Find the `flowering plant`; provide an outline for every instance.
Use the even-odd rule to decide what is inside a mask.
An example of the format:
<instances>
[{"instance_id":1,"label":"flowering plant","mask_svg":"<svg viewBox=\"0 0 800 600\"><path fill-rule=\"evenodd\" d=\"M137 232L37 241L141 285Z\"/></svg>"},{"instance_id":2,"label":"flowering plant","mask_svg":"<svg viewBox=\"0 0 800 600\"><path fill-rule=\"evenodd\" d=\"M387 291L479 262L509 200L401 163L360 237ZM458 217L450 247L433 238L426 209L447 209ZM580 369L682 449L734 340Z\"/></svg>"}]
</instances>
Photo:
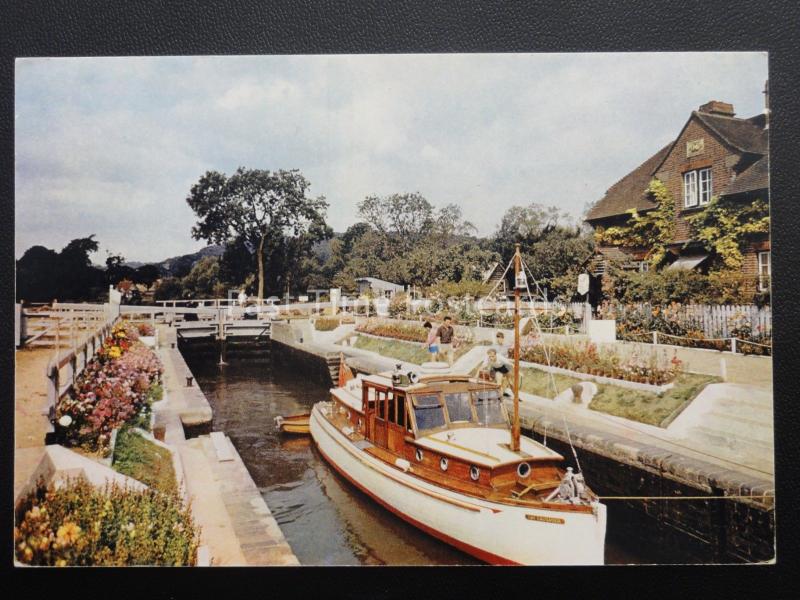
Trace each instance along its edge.
<instances>
[{"instance_id":1,"label":"flowering plant","mask_svg":"<svg viewBox=\"0 0 800 600\"><path fill-rule=\"evenodd\" d=\"M416 326L396 323L384 323L370 319L356 327L356 331L382 337L397 339L405 341L411 341L424 343L427 339L427 330L420 325Z\"/></svg>"},{"instance_id":2,"label":"flowering plant","mask_svg":"<svg viewBox=\"0 0 800 600\"><path fill-rule=\"evenodd\" d=\"M682 363L675 353L670 361L665 350L660 354L654 351L645 357L635 352L625 359L613 350L599 351L595 343L555 344L547 346L540 344L527 345L521 349L520 356L521 360L572 370L578 372L630 381L660 385L667 383L675 379L681 371ZM514 351L509 350L509 356Z\"/></svg>"},{"instance_id":3,"label":"flowering plant","mask_svg":"<svg viewBox=\"0 0 800 600\"><path fill-rule=\"evenodd\" d=\"M16 559L26 564L55 566L92 565L114 566L129 565L163 565L178 566L195 564L199 533L189 507L184 507L179 496L150 489L139 491L112 485L97 489L84 478L68 481L57 489L42 482L22 501L16 512L14 535Z\"/></svg>"},{"instance_id":4,"label":"flowering plant","mask_svg":"<svg viewBox=\"0 0 800 600\"><path fill-rule=\"evenodd\" d=\"M73 386L71 392L62 398L56 408L56 416L68 444L83 446L91 450L106 450L113 430L139 413L148 410L152 395L150 389L159 385L163 368L158 357L138 340L138 332L129 324L124 322L112 328L112 333L105 341L96 358L90 361Z\"/></svg>"},{"instance_id":5,"label":"flowering plant","mask_svg":"<svg viewBox=\"0 0 800 600\"><path fill-rule=\"evenodd\" d=\"M153 326L149 323L143 322L144 323L139 323L136 327L139 336L145 336L149 337L155 335L155 330Z\"/></svg>"}]
</instances>

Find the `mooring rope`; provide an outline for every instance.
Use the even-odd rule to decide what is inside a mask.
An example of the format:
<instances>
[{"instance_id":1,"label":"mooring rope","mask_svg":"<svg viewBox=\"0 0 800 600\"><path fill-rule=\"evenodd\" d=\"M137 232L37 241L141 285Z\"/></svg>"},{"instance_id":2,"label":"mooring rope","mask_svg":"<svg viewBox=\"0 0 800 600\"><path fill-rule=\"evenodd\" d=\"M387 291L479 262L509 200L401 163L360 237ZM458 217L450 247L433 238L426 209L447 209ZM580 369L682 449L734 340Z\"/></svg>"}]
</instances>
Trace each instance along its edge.
<instances>
[{"instance_id":1,"label":"mooring rope","mask_svg":"<svg viewBox=\"0 0 800 600\"><path fill-rule=\"evenodd\" d=\"M775 494L763 494L759 495L736 495L714 496L597 496L599 500L731 500L775 498Z\"/></svg>"}]
</instances>

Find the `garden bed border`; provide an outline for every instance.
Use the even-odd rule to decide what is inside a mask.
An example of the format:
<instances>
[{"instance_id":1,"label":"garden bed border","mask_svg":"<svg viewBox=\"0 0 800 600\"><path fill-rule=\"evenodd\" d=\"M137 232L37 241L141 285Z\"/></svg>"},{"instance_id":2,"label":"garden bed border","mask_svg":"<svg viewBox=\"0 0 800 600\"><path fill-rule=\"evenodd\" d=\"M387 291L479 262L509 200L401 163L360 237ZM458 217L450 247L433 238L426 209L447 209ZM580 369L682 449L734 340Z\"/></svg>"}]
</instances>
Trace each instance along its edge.
<instances>
[{"instance_id":1,"label":"garden bed border","mask_svg":"<svg viewBox=\"0 0 800 600\"><path fill-rule=\"evenodd\" d=\"M604 384L631 389L655 393L659 395L674 387L674 380L666 384L660 385L635 382L604 376L590 374L559 367L544 365L544 364L525 361L520 361L520 366L524 368L532 368L556 374L560 374L584 380L593 381L599 384Z\"/></svg>"}]
</instances>

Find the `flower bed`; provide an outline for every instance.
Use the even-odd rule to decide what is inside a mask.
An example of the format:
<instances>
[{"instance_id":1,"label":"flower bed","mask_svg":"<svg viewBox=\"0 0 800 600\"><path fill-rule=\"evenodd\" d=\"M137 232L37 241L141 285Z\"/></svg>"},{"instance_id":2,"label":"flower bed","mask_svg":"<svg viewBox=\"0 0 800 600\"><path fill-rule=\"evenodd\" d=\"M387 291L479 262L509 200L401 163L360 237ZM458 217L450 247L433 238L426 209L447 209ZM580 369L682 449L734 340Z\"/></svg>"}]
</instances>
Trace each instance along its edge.
<instances>
[{"instance_id":1,"label":"flower bed","mask_svg":"<svg viewBox=\"0 0 800 600\"><path fill-rule=\"evenodd\" d=\"M157 356L139 341L137 329L129 323L123 322L114 327L95 358L91 360L78 378L70 394L61 399L56 408L56 417L60 434L66 445L79 446L92 451L106 451L110 440L112 431L127 421L148 412L150 403L160 395L160 379L163 368Z\"/></svg>"},{"instance_id":2,"label":"flower bed","mask_svg":"<svg viewBox=\"0 0 800 600\"><path fill-rule=\"evenodd\" d=\"M319 317L314 321L314 326L317 331L331 331L337 328L341 323L341 319L334 317Z\"/></svg>"},{"instance_id":3,"label":"flower bed","mask_svg":"<svg viewBox=\"0 0 800 600\"><path fill-rule=\"evenodd\" d=\"M670 360L665 351L661 353L653 351L646 358L634 353L624 361L617 352L610 350L601 353L593 342L566 345L562 344L543 345L539 344L526 347L520 351L520 359L527 362L536 363L596 376L653 385L664 385L674 380L681 371L681 362L674 353Z\"/></svg>"},{"instance_id":4,"label":"flower bed","mask_svg":"<svg viewBox=\"0 0 800 600\"><path fill-rule=\"evenodd\" d=\"M97 489L82 477L57 488L40 483L21 503L16 512L14 535L16 559L26 564L53 566L118 566L133 565L182 566L195 564L199 537L199 532L193 520L190 509L184 506L177 495L164 493L153 489L133 490L114 485Z\"/></svg>"},{"instance_id":5,"label":"flower bed","mask_svg":"<svg viewBox=\"0 0 800 600\"><path fill-rule=\"evenodd\" d=\"M143 322L136 325L137 332L139 336L151 337L155 335L155 330L152 324Z\"/></svg>"},{"instance_id":6,"label":"flower bed","mask_svg":"<svg viewBox=\"0 0 800 600\"><path fill-rule=\"evenodd\" d=\"M736 352L743 354L771 355L772 336L770 331L762 331L760 326L752 327L746 313L736 313L727 319L727 330L718 329L717 337L706 337L702 320L688 311L686 306L674 302L665 306L602 304L597 311L602 318L616 320L616 337L621 340L651 343L653 331L659 332L659 343L693 348L732 351L731 337L738 338Z\"/></svg>"},{"instance_id":7,"label":"flower bed","mask_svg":"<svg viewBox=\"0 0 800 600\"><path fill-rule=\"evenodd\" d=\"M402 324L373 322L368 321L357 326L356 331L376 336L390 338L405 341L411 341L424 343L427 339L427 330L420 325L416 326Z\"/></svg>"}]
</instances>

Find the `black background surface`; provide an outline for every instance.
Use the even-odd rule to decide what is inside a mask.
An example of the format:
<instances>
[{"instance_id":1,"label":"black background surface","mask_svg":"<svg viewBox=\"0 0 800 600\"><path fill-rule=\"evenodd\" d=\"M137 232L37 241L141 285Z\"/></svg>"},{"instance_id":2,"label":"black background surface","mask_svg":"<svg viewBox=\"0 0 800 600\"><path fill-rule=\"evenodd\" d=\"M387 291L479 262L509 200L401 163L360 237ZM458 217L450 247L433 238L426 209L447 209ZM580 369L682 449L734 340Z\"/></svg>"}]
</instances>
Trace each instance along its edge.
<instances>
[{"instance_id":1,"label":"black background surface","mask_svg":"<svg viewBox=\"0 0 800 600\"><path fill-rule=\"evenodd\" d=\"M797 597L796 582L798 422L798 294L798 237L800 202L798 187L798 29L800 17L796 2L686 2L647 0L635 2L408 2L255 1L237 2L85 2L1 0L0 9L1 82L0 113L0 335L0 455L3 483L0 504L0 562L5 570L1 580L8 594L14 582L19 598L136 596L143 599L214 595L223 598L294 597L433 598L452 597L515 598L675 597L780 598ZM744 566L549 568L408 568L118 569L12 569L13 386L14 154L13 113L14 57L31 56L476 52L682 51L769 51L771 119L771 183L777 505L777 565Z\"/></svg>"}]
</instances>

